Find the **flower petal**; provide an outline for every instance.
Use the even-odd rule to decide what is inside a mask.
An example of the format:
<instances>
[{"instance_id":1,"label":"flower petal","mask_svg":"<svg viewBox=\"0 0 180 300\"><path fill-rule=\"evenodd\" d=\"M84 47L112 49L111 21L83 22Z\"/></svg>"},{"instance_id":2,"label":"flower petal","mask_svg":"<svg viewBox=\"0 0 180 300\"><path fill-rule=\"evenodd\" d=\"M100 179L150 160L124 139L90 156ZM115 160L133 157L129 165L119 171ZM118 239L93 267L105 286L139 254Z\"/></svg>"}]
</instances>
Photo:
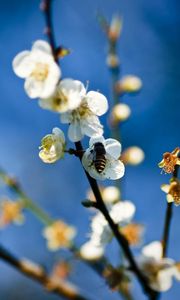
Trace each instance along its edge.
<instances>
[{"instance_id":1,"label":"flower petal","mask_svg":"<svg viewBox=\"0 0 180 300\"><path fill-rule=\"evenodd\" d=\"M121 145L117 140L110 138L108 139L106 139L105 144L105 148L107 153L113 157L114 159L118 159L120 157L121 151Z\"/></svg>"},{"instance_id":2,"label":"flower petal","mask_svg":"<svg viewBox=\"0 0 180 300\"><path fill-rule=\"evenodd\" d=\"M162 246L161 242L157 241L155 241L143 247L142 252L143 255L149 258L152 258L156 260L160 260L162 257Z\"/></svg>"},{"instance_id":3,"label":"flower petal","mask_svg":"<svg viewBox=\"0 0 180 300\"><path fill-rule=\"evenodd\" d=\"M103 255L104 253L104 249L100 247L97 247L90 241L86 243L80 248L80 254L84 259L89 260L96 260L100 259Z\"/></svg>"},{"instance_id":4,"label":"flower petal","mask_svg":"<svg viewBox=\"0 0 180 300\"><path fill-rule=\"evenodd\" d=\"M56 135L60 138L63 143L65 143L65 136L63 132L60 128L56 127L54 128L53 128L52 132L55 136Z\"/></svg>"},{"instance_id":5,"label":"flower petal","mask_svg":"<svg viewBox=\"0 0 180 300\"><path fill-rule=\"evenodd\" d=\"M174 199L172 195L168 194L166 197L168 203L174 202Z\"/></svg>"},{"instance_id":6,"label":"flower petal","mask_svg":"<svg viewBox=\"0 0 180 300\"><path fill-rule=\"evenodd\" d=\"M61 71L57 64L53 61L52 61L49 66L49 72L48 76L44 82L44 86L39 97L43 98L47 98L51 96L55 92L56 86L58 82L61 75Z\"/></svg>"},{"instance_id":7,"label":"flower petal","mask_svg":"<svg viewBox=\"0 0 180 300\"><path fill-rule=\"evenodd\" d=\"M108 102L105 96L102 94L98 92L93 91L89 91L91 92L88 92L85 98L88 104L88 106L93 113L99 116L100 116L106 113L108 109Z\"/></svg>"},{"instance_id":8,"label":"flower petal","mask_svg":"<svg viewBox=\"0 0 180 300\"><path fill-rule=\"evenodd\" d=\"M51 46L46 41L42 40L37 40L33 45L32 47L32 51L38 51L46 53L52 55L52 53Z\"/></svg>"},{"instance_id":9,"label":"flower petal","mask_svg":"<svg viewBox=\"0 0 180 300\"><path fill-rule=\"evenodd\" d=\"M172 285L172 273L171 269L173 268L169 268L162 270L158 272L158 275L156 283L154 283L154 289L160 292L164 292L170 289Z\"/></svg>"},{"instance_id":10,"label":"flower petal","mask_svg":"<svg viewBox=\"0 0 180 300\"><path fill-rule=\"evenodd\" d=\"M69 127L68 132L68 136L71 141L74 142L80 141L83 137L83 134L81 130L80 124L79 122L75 120L75 121L72 122Z\"/></svg>"},{"instance_id":11,"label":"flower petal","mask_svg":"<svg viewBox=\"0 0 180 300\"><path fill-rule=\"evenodd\" d=\"M66 113L62 113L60 116L60 119L61 123L65 124L73 122L72 121L72 114L69 112L64 112Z\"/></svg>"},{"instance_id":12,"label":"flower petal","mask_svg":"<svg viewBox=\"0 0 180 300\"><path fill-rule=\"evenodd\" d=\"M107 179L109 179L114 180L119 179L124 176L125 168L123 163L119 160L109 160L107 159L105 170L105 175Z\"/></svg>"},{"instance_id":13,"label":"flower petal","mask_svg":"<svg viewBox=\"0 0 180 300\"><path fill-rule=\"evenodd\" d=\"M130 222L134 215L136 210L135 206L132 202L128 201L123 201L125 202L118 202L117 204L113 205L112 210L111 208L110 214L113 220L116 224L123 223L123 224L129 222Z\"/></svg>"},{"instance_id":14,"label":"flower petal","mask_svg":"<svg viewBox=\"0 0 180 300\"><path fill-rule=\"evenodd\" d=\"M35 80L33 77L28 77L25 82L24 86L25 90L30 98L36 98L40 96L42 92L44 86L44 82Z\"/></svg>"},{"instance_id":15,"label":"flower petal","mask_svg":"<svg viewBox=\"0 0 180 300\"><path fill-rule=\"evenodd\" d=\"M85 95L86 91L86 90L83 83L81 81L70 79L72 78L67 78L65 79L64 79L60 82L59 87L59 88L63 90L65 94L73 92L73 93L77 93L80 94L81 97Z\"/></svg>"},{"instance_id":16,"label":"flower petal","mask_svg":"<svg viewBox=\"0 0 180 300\"><path fill-rule=\"evenodd\" d=\"M99 136L92 136L89 141L89 147L92 148L95 143L99 142L103 144L105 143L105 140L103 136L101 135Z\"/></svg>"},{"instance_id":17,"label":"flower petal","mask_svg":"<svg viewBox=\"0 0 180 300\"><path fill-rule=\"evenodd\" d=\"M162 185L161 186L161 190L166 193L169 193L170 185L168 184L164 184Z\"/></svg>"},{"instance_id":18,"label":"flower petal","mask_svg":"<svg viewBox=\"0 0 180 300\"><path fill-rule=\"evenodd\" d=\"M93 136L98 135L98 136L103 134L103 127L100 123L98 117L94 116L92 116L81 120L81 124L82 132L86 135L90 137Z\"/></svg>"},{"instance_id":19,"label":"flower petal","mask_svg":"<svg viewBox=\"0 0 180 300\"><path fill-rule=\"evenodd\" d=\"M21 52L15 56L12 63L13 69L16 75L22 78L27 78L25 77L29 76L32 71L33 67L33 65L32 61L30 57L30 51L23 51Z\"/></svg>"}]
</instances>

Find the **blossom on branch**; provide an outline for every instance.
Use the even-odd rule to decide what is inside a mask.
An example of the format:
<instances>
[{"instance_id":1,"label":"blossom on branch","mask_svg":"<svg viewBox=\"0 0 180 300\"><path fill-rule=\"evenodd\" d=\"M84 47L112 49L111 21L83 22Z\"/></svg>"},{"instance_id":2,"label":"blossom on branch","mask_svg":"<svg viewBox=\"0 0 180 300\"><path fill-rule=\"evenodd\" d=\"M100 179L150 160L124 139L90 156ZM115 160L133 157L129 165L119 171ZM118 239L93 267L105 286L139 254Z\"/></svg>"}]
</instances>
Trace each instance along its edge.
<instances>
[{"instance_id":1,"label":"blossom on branch","mask_svg":"<svg viewBox=\"0 0 180 300\"><path fill-rule=\"evenodd\" d=\"M113 236L112 230L110 228L108 223L105 218L100 211L92 218L91 227L91 232L89 241L84 244L81 248L80 252L83 258L90 260L94 260L98 259L103 256L105 249L106 245L112 240ZM110 210L109 208L109 213L114 223L121 227L129 223L133 217L135 212L135 207L133 203L129 201L122 201L124 202L119 202L111 206Z\"/></svg>"},{"instance_id":2,"label":"blossom on branch","mask_svg":"<svg viewBox=\"0 0 180 300\"><path fill-rule=\"evenodd\" d=\"M48 163L53 163L63 157L65 148L65 139L64 134L61 129L60 129L56 127L54 129L53 127L52 134L51 134L46 135L41 141L41 144L40 149L39 156L43 162Z\"/></svg>"},{"instance_id":3,"label":"blossom on branch","mask_svg":"<svg viewBox=\"0 0 180 300\"><path fill-rule=\"evenodd\" d=\"M110 138L105 140L103 136L99 136L95 137L92 137L89 142L89 147L84 153L82 158L82 162L83 166L85 169L90 175L92 177L99 180L111 179L114 180L121 178L124 174L125 170L124 165L119 159L121 152L121 145L117 140L113 139ZM103 145L104 149L104 154L99 157L97 153L96 148L97 143ZM100 164L102 159L104 168L101 172L97 170L96 163L97 159Z\"/></svg>"},{"instance_id":4,"label":"blossom on branch","mask_svg":"<svg viewBox=\"0 0 180 300\"><path fill-rule=\"evenodd\" d=\"M2 228L6 226L11 223L20 224L22 224L24 220L24 217L22 213L23 207L21 201L17 201L15 202L11 200L7 199L5 199L1 202L0 207L0 228Z\"/></svg>"},{"instance_id":5,"label":"blossom on branch","mask_svg":"<svg viewBox=\"0 0 180 300\"><path fill-rule=\"evenodd\" d=\"M54 92L57 84L60 78L61 74L60 68L54 60L54 59L50 45L46 42L42 40L37 40L33 45L31 51L23 51L16 55L13 61L13 69L17 76L22 77L20 78L25 78L25 83L24 87L26 92L30 98L35 98L40 97L45 98L51 96Z\"/></svg>"},{"instance_id":6,"label":"blossom on branch","mask_svg":"<svg viewBox=\"0 0 180 300\"><path fill-rule=\"evenodd\" d=\"M174 172L175 168L176 165L180 165L180 158L178 156L180 152L180 148L179 147L175 148L172 152L166 152L163 154L163 158L159 164L158 165L159 167L163 169L165 173L169 173L169 174Z\"/></svg>"},{"instance_id":7,"label":"blossom on branch","mask_svg":"<svg viewBox=\"0 0 180 300\"><path fill-rule=\"evenodd\" d=\"M145 273L149 280L151 288L159 292L164 292L171 288L172 284L173 277L177 279L178 280L180 280L179 272L177 268L176 264L173 259L167 258L162 258L163 248L162 250L162 245L159 241L155 241L143 247L141 256L139 259L139 263L141 268Z\"/></svg>"},{"instance_id":8,"label":"blossom on branch","mask_svg":"<svg viewBox=\"0 0 180 300\"><path fill-rule=\"evenodd\" d=\"M51 97L46 98L42 98L39 100L39 104L43 109L47 109L56 112L63 113L69 110L73 110L77 108L79 106L83 96L86 94L86 90L84 86L80 81L71 79L64 79L59 82L59 83L54 93Z\"/></svg>"},{"instance_id":9,"label":"blossom on branch","mask_svg":"<svg viewBox=\"0 0 180 300\"><path fill-rule=\"evenodd\" d=\"M98 116L105 114L108 108L108 102L105 96L98 92L92 91L82 94L85 90L81 84L80 93L82 97L81 103L76 109L70 110L60 115L60 119L62 123L70 124L68 131L68 136L71 141L75 142L79 141L86 135L90 137L96 135L103 135L103 127L100 122Z\"/></svg>"},{"instance_id":10,"label":"blossom on branch","mask_svg":"<svg viewBox=\"0 0 180 300\"><path fill-rule=\"evenodd\" d=\"M76 231L74 227L70 226L62 221L60 220L59 220L44 228L43 235L47 240L47 245L49 249L53 251L57 250L61 248L67 248L71 246L72 245L72 241L76 234Z\"/></svg>"},{"instance_id":11,"label":"blossom on branch","mask_svg":"<svg viewBox=\"0 0 180 300\"><path fill-rule=\"evenodd\" d=\"M170 184L164 184L161 186L161 190L165 192L167 194L166 199L167 197L167 202L170 203L170 202L174 202L175 205L178 206L180 205L180 181L176 178L172 178L172 181L171 179Z\"/></svg>"}]
</instances>

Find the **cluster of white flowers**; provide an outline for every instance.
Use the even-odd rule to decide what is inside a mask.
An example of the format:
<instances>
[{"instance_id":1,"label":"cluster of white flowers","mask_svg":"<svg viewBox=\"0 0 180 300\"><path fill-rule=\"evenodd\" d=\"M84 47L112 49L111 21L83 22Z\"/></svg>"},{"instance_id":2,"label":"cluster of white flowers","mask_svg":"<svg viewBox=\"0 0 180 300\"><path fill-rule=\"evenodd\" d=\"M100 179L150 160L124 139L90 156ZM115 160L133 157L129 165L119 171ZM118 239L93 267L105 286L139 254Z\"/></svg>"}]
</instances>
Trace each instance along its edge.
<instances>
[{"instance_id":1,"label":"cluster of white flowers","mask_svg":"<svg viewBox=\"0 0 180 300\"><path fill-rule=\"evenodd\" d=\"M164 292L171 288L173 282L173 278L180 280L180 271L178 266L179 265L175 263L173 259L167 258L163 258L163 254L162 243L158 241L155 241L143 247L141 256L139 258L139 264L141 268L149 278L150 284L152 288L153 289L160 292Z\"/></svg>"},{"instance_id":2,"label":"cluster of white flowers","mask_svg":"<svg viewBox=\"0 0 180 300\"><path fill-rule=\"evenodd\" d=\"M124 165L119 159L121 152L121 146L119 142L113 139L106 140L102 137L103 133L103 127L99 121L99 117L107 112L108 108L108 102L105 96L99 92L91 91L88 92L82 82L68 78L60 80L61 75L61 71L58 65L55 61L53 55L50 45L46 41L38 40L33 45L31 51L22 51L13 59L13 68L15 73L20 77L25 79L25 90L30 98L39 98L38 102L41 108L60 113L60 122L69 124L68 135L71 142L79 142L85 135L91 138L89 147L83 156L83 166L90 175L96 179L120 179L124 174ZM41 150L38 156L46 163L53 163L62 157L65 149L65 138L63 132L58 128L54 128L52 133L45 136L42 140ZM98 141L103 144L105 151L105 166L102 172L97 172L95 167L93 150L94 146Z\"/></svg>"},{"instance_id":3,"label":"cluster of white flowers","mask_svg":"<svg viewBox=\"0 0 180 300\"><path fill-rule=\"evenodd\" d=\"M99 211L92 219L91 226L91 232L89 241L87 242L81 247L80 252L81 256L85 259L90 260L95 260L99 259L103 256L105 249L106 245L110 242L113 236L112 232L108 224L108 223L104 217ZM133 203L129 201L122 201L124 202L119 202L111 206L110 210L109 208L109 213L111 217L115 224L118 224L119 226L123 226L130 222L132 219L134 215L135 211L135 207Z\"/></svg>"}]
</instances>

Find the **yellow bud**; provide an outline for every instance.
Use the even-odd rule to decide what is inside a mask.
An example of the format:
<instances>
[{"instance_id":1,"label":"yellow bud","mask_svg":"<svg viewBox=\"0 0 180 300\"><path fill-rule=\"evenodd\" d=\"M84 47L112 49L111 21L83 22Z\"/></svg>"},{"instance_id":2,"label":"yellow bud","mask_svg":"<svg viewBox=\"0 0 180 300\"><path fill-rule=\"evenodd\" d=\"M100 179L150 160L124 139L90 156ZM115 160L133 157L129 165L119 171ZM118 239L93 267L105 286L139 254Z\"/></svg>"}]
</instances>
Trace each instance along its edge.
<instances>
[{"instance_id":1,"label":"yellow bud","mask_svg":"<svg viewBox=\"0 0 180 300\"><path fill-rule=\"evenodd\" d=\"M140 78L136 76L130 75L126 75L128 76L124 76L121 80L117 82L116 87L117 94L118 93L134 93L139 91L142 87L142 82Z\"/></svg>"},{"instance_id":2,"label":"yellow bud","mask_svg":"<svg viewBox=\"0 0 180 300\"><path fill-rule=\"evenodd\" d=\"M122 160L125 164L136 165L140 164L144 159L145 155L142 149L136 146L132 146L134 147L130 147L125 150L122 154L121 158Z\"/></svg>"},{"instance_id":3,"label":"yellow bud","mask_svg":"<svg viewBox=\"0 0 180 300\"><path fill-rule=\"evenodd\" d=\"M115 186L107 186L109 187L105 187L102 192L102 196L104 201L106 202L104 203L112 203L117 202L120 198L120 190Z\"/></svg>"},{"instance_id":4,"label":"yellow bud","mask_svg":"<svg viewBox=\"0 0 180 300\"><path fill-rule=\"evenodd\" d=\"M116 41L120 35L122 30L122 18L120 16L116 15L114 17L113 15L112 21L109 28L108 36L111 41Z\"/></svg>"},{"instance_id":5,"label":"yellow bud","mask_svg":"<svg viewBox=\"0 0 180 300\"><path fill-rule=\"evenodd\" d=\"M127 120L131 113L131 110L129 106L125 104L121 103L123 104L120 103L120 104L115 105L112 110L110 116L110 123L113 125L117 125L119 122Z\"/></svg>"}]
</instances>

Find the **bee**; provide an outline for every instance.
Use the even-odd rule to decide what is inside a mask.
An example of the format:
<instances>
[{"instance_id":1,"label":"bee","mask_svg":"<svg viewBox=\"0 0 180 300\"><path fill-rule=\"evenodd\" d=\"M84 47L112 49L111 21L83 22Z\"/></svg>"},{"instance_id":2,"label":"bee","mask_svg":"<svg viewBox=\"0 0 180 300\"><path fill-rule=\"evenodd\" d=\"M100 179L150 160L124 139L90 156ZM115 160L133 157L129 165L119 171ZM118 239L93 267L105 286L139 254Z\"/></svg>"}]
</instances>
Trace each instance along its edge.
<instances>
[{"instance_id":1,"label":"bee","mask_svg":"<svg viewBox=\"0 0 180 300\"><path fill-rule=\"evenodd\" d=\"M94 144L94 149L92 151L93 155L93 159L92 163L93 163L95 168L98 173L102 173L104 171L106 164L106 156L105 158L106 151L104 145L100 142L98 142Z\"/></svg>"}]
</instances>

